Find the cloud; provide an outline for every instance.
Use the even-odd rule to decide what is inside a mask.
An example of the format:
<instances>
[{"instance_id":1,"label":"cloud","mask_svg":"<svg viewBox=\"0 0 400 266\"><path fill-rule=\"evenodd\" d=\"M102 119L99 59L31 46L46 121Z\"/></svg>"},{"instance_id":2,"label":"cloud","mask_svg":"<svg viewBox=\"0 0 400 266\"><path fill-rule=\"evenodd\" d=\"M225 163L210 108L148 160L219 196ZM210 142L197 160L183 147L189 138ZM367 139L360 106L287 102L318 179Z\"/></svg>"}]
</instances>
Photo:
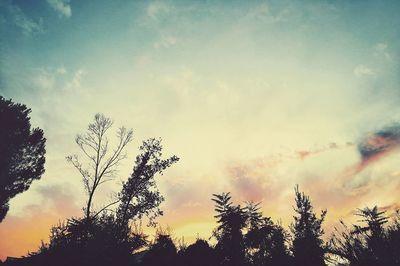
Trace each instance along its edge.
<instances>
[{"instance_id":1,"label":"cloud","mask_svg":"<svg viewBox=\"0 0 400 266\"><path fill-rule=\"evenodd\" d=\"M374 55L377 56L383 56L386 60L390 61L393 59L387 51L388 45L385 43L377 43L374 47L375 52Z\"/></svg>"},{"instance_id":2,"label":"cloud","mask_svg":"<svg viewBox=\"0 0 400 266\"><path fill-rule=\"evenodd\" d=\"M361 157L362 162L367 162L372 160L383 155L388 154L388 152L392 151L400 147L400 127L399 123L394 125L388 126L374 133L370 134L364 139L359 143L358 147Z\"/></svg>"},{"instance_id":3,"label":"cloud","mask_svg":"<svg viewBox=\"0 0 400 266\"><path fill-rule=\"evenodd\" d=\"M65 17L67 18L71 17L72 13L72 12L69 0L47 0L47 2L54 10L58 12L61 17Z\"/></svg>"},{"instance_id":4,"label":"cloud","mask_svg":"<svg viewBox=\"0 0 400 266\"><path fill-rule=\"evenodd\" d=\"M227 171L231 188L236 194L241 196L245 200L262 201L266 194L270 197L278 197L280 193L286 189L285 186L288 185L277 178L283 170L289 165L293 166L292 173L296 172L295 168L301 169L302 165L306 163L305 160L312 156L321 155L326 152L343 149L354 146L352 143L347 143L343 145L335 143L330 143L329 145L314 149L295 150L294 152L290 152L273 156L273 155L267 157L255 159L244 163L238 162L233 162L228 164Z\"/></svg>"},{"instance_id":5,"label":"cloud","mask_svg":"<svg viewBox=\"0 0 400 266\"><path fill-rule=\"evenodd\" d=\"M276 14L272 14L269 7L266 3L263 3L259 5L252 8L245 14L244 19L245 20L257 20L269 23L276 23L286 21L289 17L292 11L289 9L284 9L278 13Z\"/></svg>"},{"instance_id":6,"label":"cloud","mask_svg":"<svg viewBox=\"0 0 400 266\"><path fill-rule=\"evenodd\" d=\"M232 192L234 193L235 197L240 197L240 200L245 201L253 201L258 202L262 201L267 193L267 191L271 189L273 180L271 178L266 172L267 166L264 164L267 162L261 162L253 161L246 163L233 163L227 166L227 170ZM276 162L271 161L272 165Z\"/></svg>"},{"instance_id":7,"label":"cloud","mask_svg":"<svg viewBox=\"0 0 400 266\"><path fill-rule=\"evenodd\" d=\"M77 205L75 201L75 197L69 186L66 184L56 184L58 185L53 185L38 187L37 191L42 197L45 204L48 204L51 209L56 212L60 212L67 215L71 214L78 213L80 209Z\"/></svg>"},{"instance_id":8,"label":"cloud","mask_svg":"<svg viewBox=\"0 0 400 266\"><path fill-rule=\"evenodd\" d=\"M47 91L57 88L61 88L65 90L77 89L81 87L82 80L88 72L82 68L78 69L75 71L70 71L69 73L65 67L52 68L54 67L48 67L46 68L39 68L34 70L32 77L32 81L34 85L38 88Z\"/></svg>"},{"instance_id":9,"label":"cloud","mask_svg":"<svg viewBox=\"0 0 400 266\"><path fill-rule=\"evenodd\" d=\"M25 14L18 6L10 4L8 7L12 20L15 26L19 27L22 31L24 35L28 36L39 33L43 33L43 20L40 18L37 22L25 15Z\"/></svg>"},{"instance_id":10,"label":"cloud","mask_svg":"<svg viewBox=\"0 0 400 266\"><path fill-rule=\"evenodd\" d=\"M341 145L336 144L338 143L332 142L327 146L310 150L299 150L295 151L295 155L299 158L297 159L303 160L312 155L315 155L332 150L344 148L354 146L354 144L350 142L345 143L347 144Z\"/></svg>"},{"instance_id":11,"label":"cloud","mask_svg":"<svg viewBox=\"0 0 400 266\"><path fill-rule=\"evenodd\" d=\"M161 17L171 12L171 7L165 3L156 1L149 4L149 5L147 8L147 15L151 18L155 20L157 20Z\"/></svg>"},{"instance_id":12,"label":"cloud","mask_svg":"<svg viewBox=\"0 0 400 266\"><path fill-rule=\"evenodd\" d=\"M370 68L362 64L358 64L354 69L353 72L356 77L369 76L375 76L375 72Z\"/></svg>"},{"instance_id":13,"label":"cloud","mask_svg":"<svg viewBox=\"0 0 400 266\"><path fill-rule=\"evenodd\" d=\"M373 133L369 134L361 140L357 146L360 157L360 162L353 166L345 170L343 174L344 178L351 177L363 171L368 166L381 160L394 152L400 148L400 124L392 124L394 125L387 126Z\"/></svg>"}]
</instances>

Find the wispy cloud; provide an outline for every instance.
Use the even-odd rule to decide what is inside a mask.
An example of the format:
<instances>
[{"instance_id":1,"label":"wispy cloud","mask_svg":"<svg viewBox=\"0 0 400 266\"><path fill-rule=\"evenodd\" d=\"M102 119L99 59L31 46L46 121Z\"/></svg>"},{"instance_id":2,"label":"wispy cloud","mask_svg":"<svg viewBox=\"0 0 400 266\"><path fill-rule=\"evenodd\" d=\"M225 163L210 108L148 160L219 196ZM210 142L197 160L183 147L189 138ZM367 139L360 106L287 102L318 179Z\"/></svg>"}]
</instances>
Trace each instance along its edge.
<instances>
[{"instance_id":1,"label":"wispy cloud","mask_svg":"<svg viewBox=\"0 0 400 266\"><path fill-rule=\"evenodd\" d=\"M388 44L386 43L377 43L374 47L375 52L374 53L375 56L383 56L386 60L391 61L392 59L392 58L388 51L387 52Z\"/></svg>"},{"instance_id":2,"label":"wispy cloud","mask_svg":"<svg viewBox=\"0 0 400 266\"><path fill-rule=\"evenodd\" d=\"M291 189L285 181L287 177L281 176L283 170L289 165L293 167L292 172L295 176L296 168L300 169L304 167L308 167L308 163L305 159L311 159L311 157L317 157L329 152L344 152L348 149L354 147L354 143L348 142L342 145L333 142L328 145L309 149L296 150L292 152L278 154L252 160L245 162L233 162L228 164L227 171L229 178L230 189L237 194L241 196L245 200L262 201L265 197L272 198L280 198L281 194L285 194L288 189ZM299 182L307 182L307 178L296 181ZM325 154L330 157L333 154ZM325 182L323 179L317 182Z\"/></svg>"},{"instance_id":3,"label":"wispy cloud","mask_svg":"<svg viewBox=\"0 0 400 266\"><path fill-rule=\"evenodd\" d=\"M38 33L43 33L43 21L41 18L37 21L35 21L27 16L18 6L10 4L8 7L12 20L15 26L16 26L21 29L24 35L29 36Z\"/></svg>"},{"instance_id":4,"label":"wispy cloud","mask_svg":"<svg viewBox=\"0 0 400 266\"><path fill-rule=\"evenodd\" d=\"M55 88L56 86L61 89L68 90L80 88L82 80L87 72L82 68L80 68L75 71L68 72L66 68L62 66L63 67L54 68L50 67L46 68L40 68L35 71L32 80L33 84L39 89L50 90Z\"/></svg>"},{"instance_id":5,"label":"wispy cloud","mask_svg":"<svg viewBox=\"0 0 400 266\"><path fill-rule=\"evenodd\" d=\"M78 69L73 75L72 79L68 82L67 83L65 87L67 89L75 88L79 88L81 87L81 83L83 78L87 73L84 69Z\"/></svg>"},{"instance_id":6,"label":"wispy cloud","mask_svg":"<svg viewBox=\"0 0 400 266\"><path fill-rule=\"evenodd\" d=\"M269 23L276 23L285 21L289 18L292 11L288 8L286 8L276 13L276 14L272 13L270 9L268 4L264 3L261 4L249 10L247 14L245 14L244 19L251 20L258 20Z\"/></svg>"},{"instance_id":7,"label":"wispy cloud","mask_svg":"<svg viewBox=\"0 0 400 266\"><path fill-rule=\"evenodd\" d=\"M303 160L310 156L315 155L332 150L348 147L354 146L354 144L350 142L345 143L347 144L341 145L336 144L338 143L333 142L326 146L314 149L308 150L298 150L295 152L298 159Z\"/></svg>"},{"instance_id":8,"label":"wispy cloud","mask_svg":"<svg viewBox=\"0 0 400 266\"><path fill-rule=\"evenodd\" d=\"M65 17L67 18L71 17L72 13L70 2L69 0L47 0L47 3L57 12L58 12L61 17Z\"/></svg>"},{"instance_id":9,"label":"wispy cloud","mask_svg":"<svg viewBox=\"0 0 400 266\"><path fill-rule=\"evenodd\" d=\"M360 64L354 68L353 72L356 77L370 76L374 76L376 75L374 71L366 65Z\"/></svg>"},{"instance_id":10,"label":"wispy cloud","mask_svg":"<svg viewBox=\"0 0 400 266\"><path fill-rule=\"evenodd\" d=\"M147 15L151 18L155 20L157 20L161 17L170 13L172 9L169 5L164 2L161 2L157 1L149 4L147 8Z\"/></svg>"}]
</instances>

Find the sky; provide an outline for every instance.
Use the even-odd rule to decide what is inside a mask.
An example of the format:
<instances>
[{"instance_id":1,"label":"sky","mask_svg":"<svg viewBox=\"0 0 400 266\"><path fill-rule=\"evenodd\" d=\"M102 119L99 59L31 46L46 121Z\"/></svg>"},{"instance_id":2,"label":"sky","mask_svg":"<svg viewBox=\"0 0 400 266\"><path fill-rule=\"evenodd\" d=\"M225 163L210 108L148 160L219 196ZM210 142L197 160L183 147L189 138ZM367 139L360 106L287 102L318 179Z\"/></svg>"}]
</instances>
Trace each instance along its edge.
<instances>
[{"instance_id":1,"label":"sky","mask_svg":"<svg viewBox=\"0 0 400 266\"><path fill-rule=\"evenodd\" d=\"M33 126L43 128L46 139L46 173L24 193L11 200L9 213L0 226L0 259L10 256L20 256L37 249L42 240L47 241L51 226L73 216L81 216L86 199L79 173L64 159L67 155L80 153L74 142L76 134L83 133L98 111L114 120L113 134L121 125L134 129L134 141L127 147L128 157L122 164L114 181L104 184L95 196L95 208L108 202L112 193L119 190L119 184L130 175L141 141L151 137L162 138L165 156L176 154L181 160L156 179L166 201L161 205L165 215L158 220L163 227L170 227L176 238L191 242L198 236L208 239L214 226L212 194L230 191L236 204L251 201L262 202L264 214L286 226L292 221L295 185L311 197L316 210L329 209L325 226L328 231L339 219L350 220L356 208L378 205L390 211L400 205L399 133L400 111L399 65L400 39L400 1L306 1L283 0L269 1L107 1L48 0L26 1L0 0L0 94L32 108L31 119Z\"/></svg>"}]
</instances>

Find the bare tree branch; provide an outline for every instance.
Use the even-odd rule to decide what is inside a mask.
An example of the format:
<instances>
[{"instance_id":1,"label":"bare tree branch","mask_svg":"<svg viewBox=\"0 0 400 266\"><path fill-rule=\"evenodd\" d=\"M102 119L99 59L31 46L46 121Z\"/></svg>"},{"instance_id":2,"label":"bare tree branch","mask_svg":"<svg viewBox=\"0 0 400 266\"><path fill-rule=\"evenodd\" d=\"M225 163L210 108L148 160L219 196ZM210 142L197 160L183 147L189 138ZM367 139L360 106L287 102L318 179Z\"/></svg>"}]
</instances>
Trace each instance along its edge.
<instances>
[{"instance_id":1,"label":"bare tree branch","mask_svg":"<svg viewBox=\"0 0 400 266\"><path fill-rule=\"evenodd\" d=\"M121 161L127 157L124 151L128 143L132 141L133 137L133 133L132 129L127 130L124 126L117 130L117 134L118 144L111 154L109 151L109 141L107 137L107 131L113 126L113 121L102 114L96 114L93 122L89 124L86 133L77 135L75 141L86 159L87 158L89 162L85 168L77 155L72 155L67 157L67 161L71 163L79 172L82 178L88 197L86 209L86 216L88 219L91 215L92 202L93 197L98 186L112 179L117 170L116 168ZM96 215L97 215L107 208L102 208Z\"/></svg>"}]
</instances>

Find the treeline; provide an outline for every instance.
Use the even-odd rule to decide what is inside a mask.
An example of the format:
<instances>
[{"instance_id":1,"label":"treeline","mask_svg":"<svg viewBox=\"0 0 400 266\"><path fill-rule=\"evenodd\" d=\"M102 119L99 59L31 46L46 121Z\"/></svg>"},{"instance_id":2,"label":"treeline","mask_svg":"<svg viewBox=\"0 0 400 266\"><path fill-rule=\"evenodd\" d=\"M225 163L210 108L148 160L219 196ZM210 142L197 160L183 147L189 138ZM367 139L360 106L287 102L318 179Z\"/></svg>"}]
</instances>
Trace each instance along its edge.
<instances>
[{"instance_id":1,"label":"treeline","mask_svg":"<svg viewBox=\"0 0 400 266\"><path fill-rule=\"evenodd\" d=\"M326 213L325 209L319 216L314 211L310 198L295 187L294 219L287 231L281 225L273 222L270 217L263 216L260 210L260 205L249 202L244 206L232 204L230 192L213 196L217 226L212 234L216 244L212 245L206 239L197 239L195 243L188 245L178 241L166 230L158 230L156 237L152 241L137 227L130 226L125 223L123 227L117 214L103 214L97 217L70 219L65 223L53 227L51 231L50 242L42 245L38 251L30 254L23 259L4 263L8 265L127 265L151 266L157 265L196 266L260 266L275 265L312 266L335 265L368 266L383 266L400 265L400 215L398 211L390 218L376 207L359 209L356 214L360 218L359 224L348 226L341 221L341 227L326 241L322 239L324 232L322 227Z\"/></svg>"},{"instance_id":2,"label":"treeline","mask_svg":"<svg viewBox=\"0 0 400 266\"><path fill-rule=\"evenodd\" d=\"M294 218L288 230L261 213L260 203L249 202L242 205L233 204L230 193L214 194L211 198L215 205L215 217L217 226L212 233L212 239L200 239L189 245L178 241L167 231L159 229L155 238L151 239L142 232L140 224L146 219L149 226L156 226L158 216L163 214L160 205L164 199L157 187L155 177L180 160L176 155L164 158L161 140L152 138L143 141L133 165L132 173L104 207L93 208L98 188L116 178L119 163L126 158L126 148L133 138L133 131L124 127L117 128L115 141L109 141L109 132L113 125L113 121L101 114L97 114L84 133L76 135L75 142L81 154L67 156L67 161L75 168L81 177L87 198L82 217L71 218L51 228L49 243L43 243L38 250L22 258L8 259L3 265L35 265L86 266L91 265L106 266L111 265L126 266L130 265L151 266L163 265L190 266L313 266L336 265L365 266L385 266L400 265L400 215L398 211L389 218L387 214L376 207L357 210L356 214L360 219L357 225L347 225L341 221L333 236L324 236L323 225L327 211L323 210L319 215L315 212L310 198L295 187ZM0 96L0 131L0 223L7 213L10 199L29 188L34 179L39 179L44 171L45 139L41 129L31 129L29 116L30 110L25 105L17 104ZM112 149L110 143L116 143Z\"/></svg>"}]
</instances>

